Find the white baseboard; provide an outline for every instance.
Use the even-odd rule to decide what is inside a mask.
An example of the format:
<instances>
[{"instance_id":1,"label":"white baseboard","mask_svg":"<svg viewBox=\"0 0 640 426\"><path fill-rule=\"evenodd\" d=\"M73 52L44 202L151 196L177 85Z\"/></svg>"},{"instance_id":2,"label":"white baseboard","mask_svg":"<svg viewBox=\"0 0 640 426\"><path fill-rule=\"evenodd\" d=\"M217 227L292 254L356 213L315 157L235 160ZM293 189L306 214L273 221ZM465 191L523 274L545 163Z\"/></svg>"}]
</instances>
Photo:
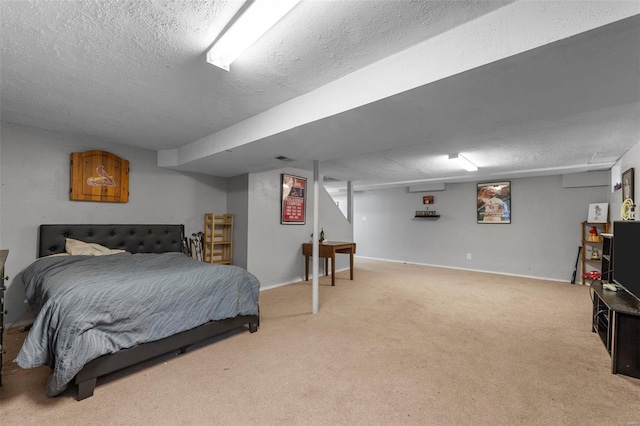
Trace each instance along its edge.
<instances>
[{"instance_id":1,"label":"white baseboard","mask_svg":"<svg viewBox=\"0 0 640 426\"><path fill-rule=\"evenodd\" d=\"M569 280L562 280L554 278L542 277L529 275L517 274L477 269L457 267L442 265L397 260L371 257L361 256L355 256L355 258L390 262L416 265L433 267L450 269L467 271L516 277L558 282L569 283ZM260 288L260 291L271 289L301 282L304 282L304 277L301 277L299 280L277 283L265 286ZM349 270L349 267L336 270L338 272Z\"/></svg>"},{"instance_id":2,"label":"white baseboard","mask_svg":"<svg viewBox=\"0 0 640 426\"><path fill-rule=\"evenodd\" d=\"M549 281L568 283L571 281L567 280L563 280L555 278L541 277L529 275L517 274L494 271L458 267L443 265L431 264L405 261L388 259L369 257L360 256L356 256L357 258L374 260L408 264L442 268L467 271L484 273L515 277L526 278Z\"/></svg>"},{"instance_id":3,"label":"white baseboard","mask_svg":"<svg viewBox=\"0 0 640 426\"><path fill-rule=\"evenodd\" d=\"M299 280L289 281L280 283L276 283L264 286L261 286L260 291L271 289L297 283L304 282L305 282L304 277L305 276L301 276ZM340 272L345 271L351 269L348 267L344 267L346 268L337 269L336 272ZM310 281L308 282L311 282L311 278L310 276Z\"/></svg>"}]
</instances>

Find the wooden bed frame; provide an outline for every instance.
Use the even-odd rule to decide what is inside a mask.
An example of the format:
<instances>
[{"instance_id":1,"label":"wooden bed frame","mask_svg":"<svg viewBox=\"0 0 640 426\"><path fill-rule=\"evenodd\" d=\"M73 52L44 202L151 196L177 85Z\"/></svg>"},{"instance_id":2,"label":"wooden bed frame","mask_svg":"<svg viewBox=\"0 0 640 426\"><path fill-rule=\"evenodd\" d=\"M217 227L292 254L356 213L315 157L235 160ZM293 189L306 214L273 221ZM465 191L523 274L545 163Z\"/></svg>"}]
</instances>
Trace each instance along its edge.
<instances>
[{"instance_id":1,"label":"wooden bed frame","mask_svg":"<svg viewBox=\"0 0 640 426\"><path fill-rule=\"evenodd\" d=\"M39 230L38 257L65 252L65 238L71 238L91 243L97 243L113 249L124 249L132 253L148 253L181 252L184 233L184 225L121 225L41 225ZM248 315L209 322L192 329L155 341L120 350L119 352L102 356L87 363L76 376L74 381L78 388L77 401L92 397L98 377L174 351L185 352L187 347L194 344L235 329L247 326L251 333L257 331L259 324L259 315Z\"/></svg>"}]
</instances>

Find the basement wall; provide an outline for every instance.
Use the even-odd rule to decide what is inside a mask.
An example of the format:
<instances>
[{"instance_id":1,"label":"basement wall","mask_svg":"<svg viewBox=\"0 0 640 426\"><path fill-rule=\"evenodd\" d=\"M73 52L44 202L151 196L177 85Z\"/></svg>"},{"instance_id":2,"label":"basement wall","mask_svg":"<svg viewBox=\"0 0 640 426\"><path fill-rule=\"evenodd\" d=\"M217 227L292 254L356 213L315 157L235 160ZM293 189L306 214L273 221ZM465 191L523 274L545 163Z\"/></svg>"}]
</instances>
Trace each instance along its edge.
<instances>
[{"instance_id":1,"label":"basement wall","mask_svg":"<svg viewBox=\"0 0 640 426\"><path fill-rule=\"evenodd\" d=\"M310 242L313 225L313 172L290 168L249 175L249 185L247 269L258 277L263 289L300 281L304 279L304 258L301 251L301 243ZM280 225L281 202L280 198L281 172L307 178L306 224L302 225ZM324 228L326 239L334 241L353 241L353 232L351 226L320 183L319 200L319 226ZM348 268L349 264L348 256L339 254L336 258L336 270Z\"/></svg>"},{"instance_id":2,"label":"basement wall","mask_svg":"<svg viewBox=\"0 0 640 426\"><path fill-rule=\"evenodd\" d=\"M356 192L354 196L354 235L358 248L358 256L398 261L565 281L570 281L580 243L581 222L587 219L589 203L608 203L608 178L601 186L565 188L562 184L562 176L510 179L512 187L512 224L478 224L476 218L476 182L447 184L444 191L430 192L409 192L407 187ZM442 216L438 219L414 218L415 210L424 210L422 195L435 195L435 204L429 207ZM343 205L342 197L333 197Z\"/></svg>"},{"instance_id":3,"label":"basement wall","mask_svg":"<svg viewBox=\"0 0 640 426\"><path fill-rule=\"evenodd\" d=\"M217 210L213 213L219 214L228 213L234 216L233 240L232 263L234 265L247 269L248 231L248 221L249 217L248 213L249 197L248 186L249 178L247 174L227 179L227 205L228 207L226 212Z\"/></svg>"},{"instance_id":4,"label":"basement wall","mask_svg":"<svg viewBox=\"0 0 640 426\"><path fill-rule=\"evenodd\" d=\"M174 171L156 167L157 153L153 151L88 139L79 138L57 133L2 123L0 129L2 137L1 141L0 178L2 189L0 204L0 248L11 250L6 265L5 272L9 277L5 306L8 312L4 323L8 325L21 318L27 310L20 271L35 260L38 226L44 223L82 223L86 224L137 223L167 223L184 224L187 235L203 230L204 212L226 210L226 179ZM109 203L69 201L70 152L93 150L105 150L130 161L130 197L128 203Z\"/></svg>"},{"instance_id":5,"label":"basement wall","mask_svg":"<svg viewBox=\"0 0 640 426\"><path fill-rule=\"evenodd\" d=\"M635 179L633 200L637 206L640 200L640 141L624 154L613 168L615 176L612 176L612 185L621 181L621 174L633 167ZM609 217L610 222L621 220L622 193L622 189L616 190L610 189L608 199L610 212ZM640 220L640 209L636 208L636 220Z\"/></svg>"}]
</instances>

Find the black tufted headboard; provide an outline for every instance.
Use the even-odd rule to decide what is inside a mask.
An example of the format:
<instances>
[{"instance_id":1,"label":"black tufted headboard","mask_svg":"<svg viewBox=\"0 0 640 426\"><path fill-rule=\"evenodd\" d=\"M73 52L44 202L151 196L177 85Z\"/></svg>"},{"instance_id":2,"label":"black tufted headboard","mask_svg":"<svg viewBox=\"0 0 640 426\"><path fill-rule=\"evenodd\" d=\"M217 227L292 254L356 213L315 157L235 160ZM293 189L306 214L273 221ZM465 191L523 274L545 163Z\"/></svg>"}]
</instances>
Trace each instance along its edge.
<instances>
[{"instance_id":1,"label":"black tufted headboard","mask_svg":"<svg viewBox=\"0 0 640 426\"><path fill-rule=\"evenodd\" d=\"M104 224L96 225L79 224L71 225L53 225L43 224L39 228L38 257L65 252L65 238L71 238L90 243L97 243L112 249L123 249L132 253L148 253L181 252L182 239L184 235L184 225L139 225L117 224L108 225Z\"/></svg>"}]
</instances>

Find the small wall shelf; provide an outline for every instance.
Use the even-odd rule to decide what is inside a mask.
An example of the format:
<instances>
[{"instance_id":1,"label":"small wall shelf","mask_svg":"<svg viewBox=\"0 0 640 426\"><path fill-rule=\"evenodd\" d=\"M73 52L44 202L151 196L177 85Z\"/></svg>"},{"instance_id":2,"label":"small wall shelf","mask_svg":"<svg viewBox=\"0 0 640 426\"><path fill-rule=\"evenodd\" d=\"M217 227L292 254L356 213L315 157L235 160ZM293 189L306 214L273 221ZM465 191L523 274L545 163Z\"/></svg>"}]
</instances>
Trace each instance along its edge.
<instances>
[{"instance_id":1,"label":"small wall shelf","mask_svg":"<svg viewBox=\"0 0 640 426\"><path fill-rule=\"evenodd\" d=\"M424 215L415 215L414 218L434 219L440 218L440 215L428 215L430 216Z\"/></svg>"}]
</instances>

